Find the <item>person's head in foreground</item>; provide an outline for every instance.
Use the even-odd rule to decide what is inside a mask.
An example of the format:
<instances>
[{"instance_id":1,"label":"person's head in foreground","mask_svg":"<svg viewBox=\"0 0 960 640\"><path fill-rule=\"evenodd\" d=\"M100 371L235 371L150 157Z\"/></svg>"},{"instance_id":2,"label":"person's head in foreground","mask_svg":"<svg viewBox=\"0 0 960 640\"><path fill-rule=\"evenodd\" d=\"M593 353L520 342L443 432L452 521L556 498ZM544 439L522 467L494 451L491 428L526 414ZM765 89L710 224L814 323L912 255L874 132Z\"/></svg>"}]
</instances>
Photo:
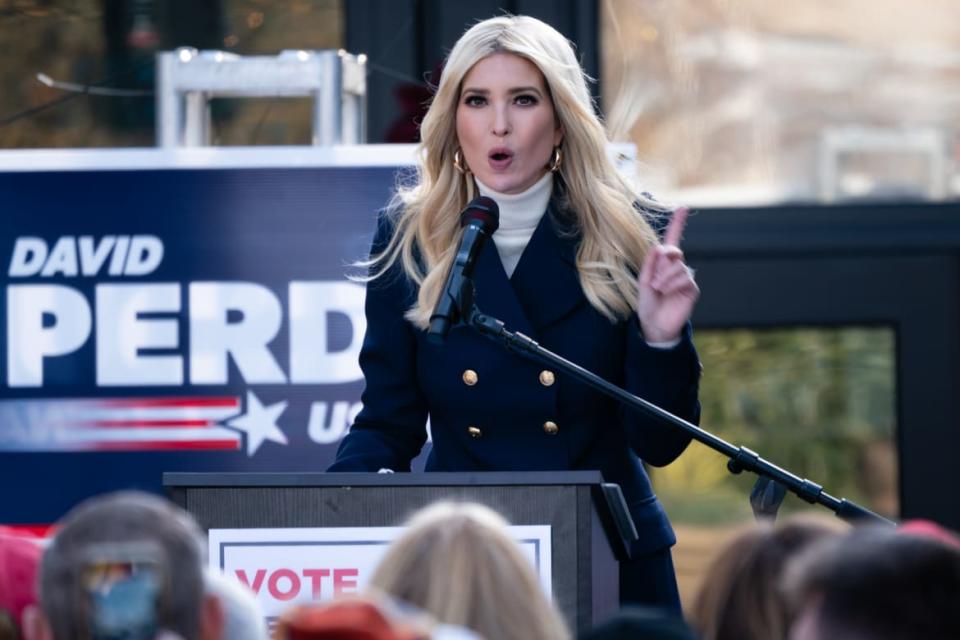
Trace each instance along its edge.
<instances>
[{"instance_id":1,"label":"person's head in foreground","mask_svg":"<svg viewBox=\"0 0 960 640\"><path fill-rule=\"evenodd\" d=\"M482 640L465 628L438 624L434 619L424 612L397 603L382 595L372 593L361 597L346 597L326 603L314 603L296 606L284 611L277 622L273 640Z\"/></svg>"},{"instance_id":2,"label":"person's head in foreground","mask_svg":"<svg viewBox=\"0 0 960 640\"><path fill-rule=\"evenodd\" d=\"M562 640L570 636L560 615L544 592L532 565L511 536L507 523L499 514L482 505L467 503L439 502L417 512L408 523L405 533L392 544L371 578L371 586L423 610L443 623L468 627L486 638L501 640Z\"/></svg>"},{"instance_id":3,"label":"person's head in foreground","mask_svg":"<svg viewBox=\"0 0 960 640\"><path fill-rule=\"evenodd\" d=\"M648 212L662 212L665 207L636 192L622 179L606 151L607 133L595 110L584 73L571 42L548 24L528 16L497 16L474 25L457 41L446 60L437 90L421 126L422 151L417 184L398 193L400 215L390 244L369 263L381 274L399 258L408 276L420 286L417 303L407 316L418 326L426 327L453 255L452 249L460 229L459 214L479 190L499 201L543 185L557 203L554 213L560 223L581 236L577 264L582 285L591 304L612 321L629 315L637 295L635 281L648 248L657 242L656 234L634 205L639 203Z\"/></svg>"},{"instance_id":4,"label":"person's head in foreground","mask_svg":"<svg viewBox=\"0 0 960 640\"><path fill-rule=\"evenodd\" d=\"M221 636L222 614L217 598L204 595L204 552L202 532L187 513L157 496L135 492L119 492L89 499L70 511L58 524L58 530L41 561L39 584L40 609L33 612L26 622L26 635L31 640L67 640L104 637L151 638L164 634L174 634L184 640L215 640Z\"/></svg>"},{"instance_id":5,"label":"person's head in foreground","mask_svg":"<svg viewBox=\"0 0 960 640\"><path fill-rule=\"evenodd\" d=\"M580 640L698 640L697 634L677 615L670 611L649 607L629 606L622 609L605 621L579 637Z\"/></svg>"},{"instance_id":6,"label":"person's head in foreground","mask_svg":"<svg viewBox=\"0 0 960 640\"><path fill-rule=\"evenodd\" d=\"M864 527L847 535L812 547L789 566L784 586L787 595L797 614L789 634L790 640L825 640L839 638L854 640L943 640L960 637L960 548L929 536L898 532L895 528Z\"/></svg>"},{"instance_id":7,"label":"person's head in foreground","mask_svg":"<svg viewBox=\"0 0 960 640\"><path fill-rule=\"evenodd\" d=\"M212 595L219 601L223 614L223 627L221 640L268 640L267 626L262 609L250 588L216 570L205 570L205 590L207 594Z\"/></svg>"},{"instance_id":8,"label":"person's head in foreground","mask_svg":"<svg viewBox=\"0 0 960 640\"><path fill-rule=\"evenodd\" d=\"M776 523L766 522L752 523L734 536L717 554L707 573L690 612L690 620L706 640L767 640L785 638L789 624L789 611L779 588L787 563L800 552L819 541L845 533L849 527L839 519L814 513L791 515Z\"/></svg>"}]
</instances>

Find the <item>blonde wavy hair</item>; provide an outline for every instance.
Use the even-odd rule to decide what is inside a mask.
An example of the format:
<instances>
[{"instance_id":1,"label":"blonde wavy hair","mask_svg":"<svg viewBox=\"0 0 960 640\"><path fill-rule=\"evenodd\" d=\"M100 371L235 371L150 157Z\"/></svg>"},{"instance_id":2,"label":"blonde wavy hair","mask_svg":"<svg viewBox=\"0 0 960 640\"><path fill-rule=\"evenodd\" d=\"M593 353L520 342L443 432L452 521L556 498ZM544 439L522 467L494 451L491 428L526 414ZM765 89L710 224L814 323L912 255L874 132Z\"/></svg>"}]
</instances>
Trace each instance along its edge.
<instances>
[{"instance_id":1,"label":"blonde wavy hair","mask_svg":"<svg viewBox=\"0 0 960 640\"><path fill-rule=\"evenodd\" d=\"M563 128L563 161L558 173L564 200L561 204L568 226L581 237L577 258L578 275L585 295L594 308L613 321L627 317L637 306L637 276L648 248L658 240L648 221L635 209L635 202L648 212L664 211L663 206L637 193L621 178L606 152L607 134L594 110L585 75L568 40L549 25L529 16L499 16L475 24L460 38L447 58L438 88L422 124L415 186L398 188L392 207L398 214L394 233L384 250L360 265L370 268L366 281L379 277L399 259L407 275L420 287L417 300L406 316L417 327L426 328L461 235L458 214L476 194L472 174L457 172L452 161L459 146L456 134L456 115L464 77L477 62L493 53L511 53L531 61L543 74L559 125Z\"/></svg>"},{"instance_id":2,"label":"blonde wavy hair","mask_svg":"<svg viewBox=\"0 0 960 640\"><path fill-rule=\"evenodd\" d=\"M533 567L510 535L507 521L491 509L477 503L436 502L413 515L402 536L391 544L370 580L371 587L420 608L442 623L466 627L491 640L567 640L570 634L561 616L544 592Z\"/></svg>"}]
</instances>

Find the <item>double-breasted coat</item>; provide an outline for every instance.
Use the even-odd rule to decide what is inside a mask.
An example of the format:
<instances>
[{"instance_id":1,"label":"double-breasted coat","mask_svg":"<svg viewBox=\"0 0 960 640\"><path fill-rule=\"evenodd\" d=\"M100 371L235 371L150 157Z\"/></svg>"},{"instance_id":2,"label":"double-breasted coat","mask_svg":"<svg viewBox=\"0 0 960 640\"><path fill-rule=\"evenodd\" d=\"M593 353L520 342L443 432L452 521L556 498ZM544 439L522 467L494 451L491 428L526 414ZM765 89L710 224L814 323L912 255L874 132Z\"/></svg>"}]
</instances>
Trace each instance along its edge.
<instances>
[{"instance_id":1,"label":"double-breasted coat","mask_svg":"<svg viewBox=\"0 0 960 640\"><path fill-rule=\"evenodd\" d=\"M665 551L676 539L640 460L659 466L673 461L690 442L682 432L655 423L576 381L502 347L464 326L454 327L442 347L427 342L426 335L403 317L416 299L416 287L396 262L387 273L368 283L366 301L367 328L359 359L366 381L362 409L341 444L331 471L406 471L426 440L425 422L429 415L433 445L426 464L426 471L499 471L600 469L606 481L620 484L640 537L632 550L635 556ZM528 335L545 347L662 408L694 422L699 418L698 387L700 365L687 328L679 345L667 350L645 344L636 317L613 323L590 305L581 287L575 262L578 236L565 232L553 201L530 239L512 276L508 278L492 240L481 249L474 274L476 305L485 313L503 321L508 329ZM373 253L383 250L393 230L391 217L383 215L374 239Z\"/></svg>"}]
</instances>

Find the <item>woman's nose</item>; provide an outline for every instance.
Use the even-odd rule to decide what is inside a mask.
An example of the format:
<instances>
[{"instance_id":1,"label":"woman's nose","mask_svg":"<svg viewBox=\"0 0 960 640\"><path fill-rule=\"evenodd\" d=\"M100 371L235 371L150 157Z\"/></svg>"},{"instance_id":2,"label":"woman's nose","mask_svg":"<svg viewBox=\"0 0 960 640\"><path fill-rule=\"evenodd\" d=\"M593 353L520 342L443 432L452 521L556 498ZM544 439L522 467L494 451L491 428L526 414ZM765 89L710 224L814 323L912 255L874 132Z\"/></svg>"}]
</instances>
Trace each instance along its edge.
<instances>
[{"instance_id":1,"label":"woman's nose","mask_svg":"<svg viewBox=\"0 0 960 640\"><path fill-rule=\"evenodd\" d=\"M495 136L504 136L511 132L511 128L509 114L507 109L503 107L497 107L494 111L494 117L492 125L492 130Z\"/></svg>"}]
</instances>

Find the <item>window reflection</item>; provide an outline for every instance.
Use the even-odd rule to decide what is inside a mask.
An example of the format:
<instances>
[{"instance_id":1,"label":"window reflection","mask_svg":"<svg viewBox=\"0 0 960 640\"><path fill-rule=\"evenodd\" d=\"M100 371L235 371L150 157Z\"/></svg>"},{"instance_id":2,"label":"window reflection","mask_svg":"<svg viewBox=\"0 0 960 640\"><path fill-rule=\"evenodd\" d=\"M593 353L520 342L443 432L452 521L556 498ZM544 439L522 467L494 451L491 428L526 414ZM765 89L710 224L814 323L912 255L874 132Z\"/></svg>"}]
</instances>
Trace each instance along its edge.
<instances>
[{"instance_id":1,"label":"window reflection","mask_svg":"<svg viewBox=\"0 0 960 640\"><path fill-rule=\"evenodd\" d=\"M701 386L702 427L734 444L748 446L772 462L824 486L825 491L839 498L847 498L888 517L896 517L899 509L897 481L895 351L895 332L889 327L844 327L838 328L731 329L698 331L695 338L704 368ZM748 497L756 477L748 472L735 477L727 471L725 457L695 442L678 460L665 468L651 469L654 485L677 530L676 564L684 598L691 597L704 569L725 535L752 518ZM780 515L800 510L819 509L788 493Z\"/></svg>"},{"instance_id":2,"label":"window reflection","mask_svg":"<svg viewBox=\"0 0 960 640\"><path fill-rule=\"evenodd\" d=\"M843 0L785 5L754 0L650 2L607 0L601 3L602 104L618 141L633 141L647 167L642 173L647 188L675 199L703 205L745 205L789 201L957 199L960 195L960 136L956 126L955 106L960 90L960 58L956 54L959 37L956 0L931 0L913 5L905 14L901 0Z\"/></svg>"}]
</instances>

